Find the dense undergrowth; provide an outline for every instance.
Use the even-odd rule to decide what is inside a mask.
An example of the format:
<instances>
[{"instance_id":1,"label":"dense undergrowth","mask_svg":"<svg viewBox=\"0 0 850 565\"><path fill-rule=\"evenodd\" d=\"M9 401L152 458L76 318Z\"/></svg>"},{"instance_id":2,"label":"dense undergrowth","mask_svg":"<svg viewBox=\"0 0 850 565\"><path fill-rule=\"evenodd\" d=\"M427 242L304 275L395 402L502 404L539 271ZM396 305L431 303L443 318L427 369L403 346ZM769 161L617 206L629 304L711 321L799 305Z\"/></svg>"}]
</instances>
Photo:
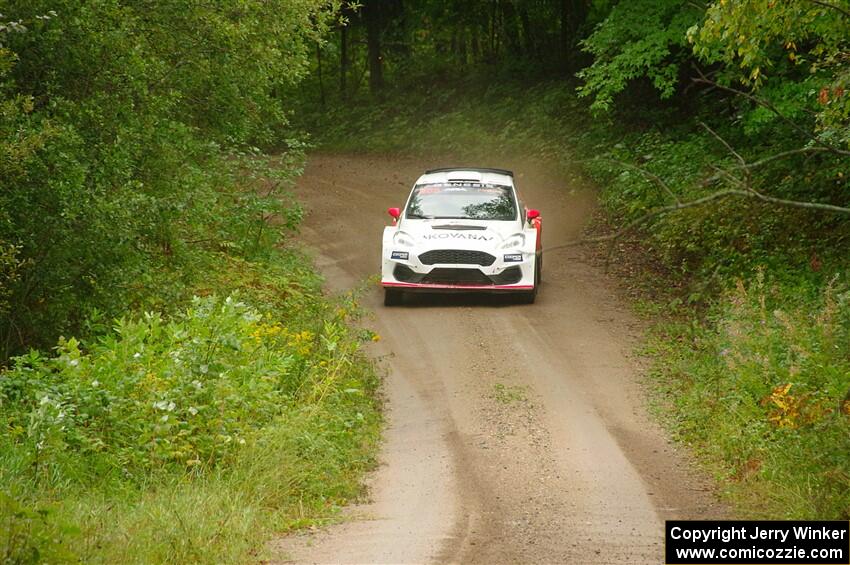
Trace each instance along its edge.
<instances>
[{"instance_id":1,"label":"dense undergrowth","mask_svg":"<svg viewBox=\"0 0 850 565\"><path fill-rule=\"evenodd\" d=\"M656 360L653 372L666 396L659 406L665 410L664 417L682 439L694 445L703 457L729 481L726 487L744 515L782 519L846 519L850 510L848 466L850 405L846 398L850 363L850 292L841 276L821 287L801 282L780 282L761 269L746 279L739 279L714 302L704 324L685 319L656 325L645 350Z\"/></svg>"},{"instance_id":2,"label":"dense undergrowth","mask_svg":"<svg viewBox=\"0 0 850 565\"><path fill-rule=\"evenodd\" d=\"M656 362L652 370L662 419L718 473L741 514L768 517L846 518L850 513L850 416L844 400L850 386L850 268L845 245L850 229L846 220L818 212L773 207L752 201L731 199L657 218L637 229L647 253L655 259L672 290L651 296L654 323L645 349ZM478 77L470 73L439 88L420 89L406 83L380 107L334 108L306 124L327 148L447 155L488 166L499 166L500 158L530 157L560 166L566 180L581 174L594 180L600 188L600 200L617 226L666 201L670 196L650 175L657 175L683 201L714 190L701 181L719 166L733 166L736 158L697 122L703 121L754 161L796 143L783 124L775 121L746 129L726 118L738 110L726 100L704 96L697 107L684 108L652 103L606 115L594 115L568 82L530 77L521 84L509 70L485 69ZM820 159L817 167L805 155L790 164L806 176L789 174L788 161L757 171L758 180L780 192L826 202L837 202L847 187L845 163L835 158Z\"/></svg>"},{"instance_id":3,"label":"dense undergrowth","mask_svg":"<svg viewBox=\"0 0 850 565\"><path fill-rule=\"evenodd\" d=\"M287 191L304 166L304 143L287 128L288 102L277 93L298 83L307 71L306 55L333 18L334 3L315 0L156 4L119 1L11 1L0 7L0 563L240 563L259 558L272 534L330 519L339 505L360 494L360 476L371 465L379 428L375 369L360 349L373 335L353 327L358 314L354 296L326 297L311 262L292 243L302 210Z\"/></svg>"},{"instance_id":4,"label":"dense undergrowth","mask_svg":"<svg viewBox=\"0 0 850 565\"><path fill-rule=\"evenodd\" d=\"M339 505L359 494L361 474L371 465L379 424L374 394L377 382L373 367L360 350L360 343L372 335L351 329L350 322L359 315L353 296L329 303L304 256L287 251L265 265L219 256L223 269L211 272L207 287L181 312L166 318L154 311L116 321L114 329L84 342L63 338L53 354L32 353L19 357L0 379L0 422L6 431L0 440L0 520L4 525L0 553L5 562L240 562L259 551L271 534L327 519ZM209 292L229 288L234 292L226 297Z\"/></svg>"}]
</instances>

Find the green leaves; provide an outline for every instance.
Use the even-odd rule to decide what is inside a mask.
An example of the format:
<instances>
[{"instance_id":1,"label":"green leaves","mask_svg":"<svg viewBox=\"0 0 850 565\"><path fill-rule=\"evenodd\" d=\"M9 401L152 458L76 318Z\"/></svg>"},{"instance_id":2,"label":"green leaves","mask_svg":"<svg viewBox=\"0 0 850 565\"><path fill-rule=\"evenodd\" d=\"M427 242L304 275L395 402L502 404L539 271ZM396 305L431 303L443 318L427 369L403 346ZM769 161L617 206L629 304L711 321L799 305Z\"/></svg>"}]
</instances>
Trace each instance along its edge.
<instances>
[{"instance_id":1,"label":"green leaves","mask_svg":"<svg viewBox=\"0 0 850 565\"><path fill-rule=\"evenodd\" d=\"M0 536L0 558L11 556L19 562L165 562L242 563L273 534L291 523L310 524L334 511L335 505L360 493L360 474L370 465L380 422L374 393L379 379L358 346L363 337L346 323L359 314L352 296L338 302L326 299L305 258L280 254L261 264L221 257L219 270L208 273L213 288L243 288L238 296L195 298L180 314L168 317L152 312L113 321L114 328L95 341L61 340L51 356L33 351L14 360L14 368L0 372L0 510L0 520L11 534ZM174 523L181 514L192 527Z\"/></svg>"},{"instance_id":2,"label":"green leaves","mask_svg":"<svg viewBox=\"0 0 850 565\"><path fill-rule=\"evenodd\" d=\"M0 25L0 246L0 361L29 347L49 348L62 333L79 333L88 314L98 309L109 318L123 314L128 305L146 307L176 302L202 273L209 253L221 250L256 258L268 253L284 229L293 229L301 213L286 193L304 152L298 142L292 143L273 179L258 146L267 148L294 135L286 131L288 103L279 93L297 84L307 70L307 56L327 26L335 5L321 0L236 1L220 3L169 3L152 7L148 3L99 0L93 2L13 0L4 4ZM282 226L267 225L274 215L284 218Z\"/></svg>"},{"instance_id":3,"label":"green leaves","mask_svg":"<svg viewBox=\"0 0 850 565\"><path fill-rule=\"evenodd\" d=\"M747 85L760 86L766 78L783 67L824 62L847 46L850 22L840 11L820 4L803 0L747 0L737 1L719 0L711 4L701 25L692 27L688 33L689 40L694 46L694 53L707 63L723 62L730 77Z\"/></svg>"},{"instance_id":4,"label":"green leaves","mask_svg":"<svg viewBox=\"0 0 850 565\"><path fill-rule=\"evenodd\" d=\"M614 97L625 89L631 81L644 76L649 79L662 98L669 98L676 92L680 65L689 58L684 32L699 20L701 13L692 3L684 0L627 0L616 5L608 16L582 44L584 50L594 56L593 63L576 75L585 82L578 90L580 96L593 96L592 110L605 111L612 109Z\"/></svg>"},{"instance_id":5,"label":"green leaves","mask_svg":"<svg viewBox=\"0 0 850 565\"><path fill-rule=\"evenodd\" d=\"M325 376L348 372L358 344L338 317L320 318L304 329L299 320L291 327L262 314L234 297L223 298L195 298L191 308L170 323L152 312L139 319L117 321L114 335L109 334L83 351L76 339L60 340L55 356L47 358L36 355L18 358L14 369L0 374L0 421L5 429L19 429L22 433L1 439L5 447L26 455L33 463L35 477L49 477L50 482L65 476L85 477L90 469L110 469L107 474L87 477L84 482L131 477L139 481L160 468L179 470L198 465L212 467L237 448L249 442L274 419L303 403L316 404L321 399L332 400L327 387L339 385ZM67 458L73 451L81 453L77 461Z\"/></svg>"},{"instance_id":6,"label":"green leaves","mask_svg":"<svg viewBox=\"0 0 850 565\"><path fill-rule=\"evenodd\" d=\"M846 93L850 77L846 61L850 50L850 19L842 2L832 5L801 0L779 2L772 0L747 0L736 2L722 0L713 3L708 9L705 21L689 31L688 36L696 55L707 64L722 64L719 80L726 84L740 83L754 90L771 87L774 93L784 91L773 99L776 105L794 105L797 111L806 111L816 116L817 132L824 141L838 147L850 147L850 98ZM788 92L794 84L801 85L797 92Z\"/></svg>"},{"instance_id":7,"label":"green leaves","mask_svg":"<svg viewBox=\"0 0 850 565\"><path fill-rule=\"evenodd\" d=\"M850 141L850 97L846 94L850 80L846 62L850 45L850 22L841 3L831 6L804 0L777 1L773 0L717 0L709 4L703 14L694 3L681 0L630 0L618 3L607 17L583 43L584 50L593 55L593 63L577 74L585 83L578 89L580 96L593 97L592 110L611 111L616 96L636 80L647 78L663 100L679 92L679 76L682 65L693 57L708 65L715 65L717 81L726 85L740 84L756 91L771 82L774 93L784 90L786 95L771 99L775 106L791 109L791 119L805 110L815 115L819 134L839 146L847 146ZM806 85L793 93L788 87L795 84ZM756 119L766 119L763 108Z\"/></svg>"}]
</instances>

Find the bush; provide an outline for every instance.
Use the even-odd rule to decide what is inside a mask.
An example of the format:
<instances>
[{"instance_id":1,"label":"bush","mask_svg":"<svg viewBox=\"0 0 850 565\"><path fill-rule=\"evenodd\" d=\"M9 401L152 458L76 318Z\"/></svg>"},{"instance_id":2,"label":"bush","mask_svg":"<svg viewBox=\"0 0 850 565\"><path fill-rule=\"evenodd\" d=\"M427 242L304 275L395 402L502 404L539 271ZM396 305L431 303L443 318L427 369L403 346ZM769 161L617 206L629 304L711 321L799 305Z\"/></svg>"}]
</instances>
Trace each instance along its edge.
<instances>
[{"instance_id":1,"label":"bush","mask_svg":"<svg viewBox=\"0 0 850 565\"><path fill-rule=\"evenodd\" d=\"M321 0L262 0L156 4L119 0L10 0L0 15L0 521L0 562L245 562L273 532L327 518L338 505L360 493L359 477L370 464L378 427L375 375L347 324L356 309L324 298L308 260L278 246L301 219L301 209L286 190L303 165L303 142L286 127L290 101L280 93L298 83L308 69L308 56L331 22L338 3ZM281 151L271 160L262 152Z\"/></svg>"},{"instance_id":2,"label":"bush","mask_svg":"<svg viewBox=\"0 0 850 565\"><path fill-rule=\"evenodd\" d=\"M266 288L248 288L246 297L195 297L190 308L167 320L155 313L116 322L114 331L88 344L73 339L61 340L53 356L33 352L15 359L14 366L0 375L0 424L7 432L0 436L0 491L5 491L0 521L13 524L13 535L0 538L0 556L24 562L59 548L84 560L146 560L237 561L261 542L263 534L321 516L359 492L358 476L369 464L377 428L374 372L359 351L358 338L346 325L357 310L345 302L333 307L318 294L316 282L298 285L250 267L238 276L242 282L261 280ZM184 523L175 525L170 541L184 548L176 553L162 537L149 549L134 557L119 534L124 527L143 538L181 513ZM252 512L238 531L228 532L220 523L226 512ZM219 520L189 520L208 511ZM224 539L210 548L206 537L214 534ZM258 530L246 540L238 541L245 528ZM234 497L246 507L234 509L227 498Z\"/></svg>"},{"instance_id":3,"label":"bush","mask_svg":"<svg viewBox=\"0 0 850 565\"><path fill-rule=\"evenodd\" d=\"M763 271L747 282L739 281L735 288L727 292L712 312L713 326L666 326L654 339L650 349L659 359L655 372L665 390L675 398L677 416L671 418L677 431L688 441L697 445L730 481L731 488L750 514L763 517L809 519L847 519L850 513L850 405L846 402L850 387L850 298L847 282L827 284L823 292L815 285L775 281L767 283Z\"/></svg>"}]
</instances>

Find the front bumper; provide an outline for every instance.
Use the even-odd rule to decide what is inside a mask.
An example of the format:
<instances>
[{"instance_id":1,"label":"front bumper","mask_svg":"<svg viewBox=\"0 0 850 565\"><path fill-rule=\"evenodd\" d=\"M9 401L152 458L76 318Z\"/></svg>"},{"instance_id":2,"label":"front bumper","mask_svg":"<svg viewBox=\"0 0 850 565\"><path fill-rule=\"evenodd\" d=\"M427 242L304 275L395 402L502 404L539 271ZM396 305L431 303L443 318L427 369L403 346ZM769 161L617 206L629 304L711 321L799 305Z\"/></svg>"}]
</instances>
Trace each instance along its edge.
<instances>
[{"instance_id":1,"label":"front bumper","mask_svg":"<svg viewBox=\"0 0 850 565\"><path fill-rule=\"evenodd\" d=\"M518 252L500 253L490 265L447 263L424 264L420 259L425 253L417 254L410 252L407 259L393 258L393 249L384 249L381 286L421 292L464 292L468 291L491 292L529 291L534 289L534 270L536 257L534 253ZM511 255L513 260L505 262L505 255Z\"/></svg>"}]
</instances>

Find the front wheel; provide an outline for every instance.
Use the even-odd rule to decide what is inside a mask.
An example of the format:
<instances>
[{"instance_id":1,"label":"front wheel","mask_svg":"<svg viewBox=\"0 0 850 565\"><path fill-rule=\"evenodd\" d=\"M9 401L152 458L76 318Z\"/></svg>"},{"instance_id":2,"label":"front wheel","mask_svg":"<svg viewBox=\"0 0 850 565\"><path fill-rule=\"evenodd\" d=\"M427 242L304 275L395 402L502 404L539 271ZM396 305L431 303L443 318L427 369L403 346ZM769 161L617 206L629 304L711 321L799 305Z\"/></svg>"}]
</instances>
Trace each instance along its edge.
<instances>
[{"instance_id":1,"label":"front wheel","mask_svg":"<svg viewBox=\"0 0 850 565\"><path fill-rule=\"evenodd\" d=\"M542 282L543 260L543 253L541 250L536 256L536 264L535 268L536 284L540 284Z\"/></svg>"},{"instance_id":2,"label":"front wheel","mask_svg":"<svg viewBox=\"0 0 850 565\"><path fill-rule=\"evenodd\" d=\"M535 286L534 290L523 292L517 301L521 304L534 304L536 299L537 291L537 287Z\"/></svg>"},{"instance_id":3,"label":"front wheel","mask_svg":"<svg viewBox=\"0 0 850 565\"><path fill-rule=\"evenodd\" d=\"M403 295L401 290L389 288L385 288L384 303L385 306L396 306L401 304L403 300Z\"/></svg>"}]
</instances>

